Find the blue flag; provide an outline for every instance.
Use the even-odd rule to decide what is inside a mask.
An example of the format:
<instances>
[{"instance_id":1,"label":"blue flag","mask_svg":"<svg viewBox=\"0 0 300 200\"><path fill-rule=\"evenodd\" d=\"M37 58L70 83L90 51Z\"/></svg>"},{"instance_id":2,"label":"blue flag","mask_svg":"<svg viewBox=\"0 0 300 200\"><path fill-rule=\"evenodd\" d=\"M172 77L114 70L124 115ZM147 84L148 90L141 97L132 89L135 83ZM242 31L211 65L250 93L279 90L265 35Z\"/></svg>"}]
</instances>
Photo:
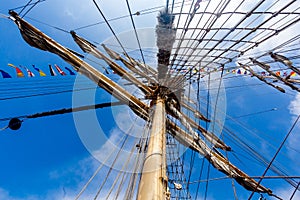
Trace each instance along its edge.
<instances>
[{"instance_id":1,"label":"blue flag","mask_svg":"<svg viewBox=\"0 0 300 200\"><path fill-rule=\"evenodd\" d=\"M3 78L12 78L8 73L2 70L0 70L1 73Z\"/></svg>"},{"instance_id":2,"label":"blue flag","mask_svg":"<svg viewBox=\"0 0 300 200\"><path fill-rule=\"evenodd\" d=\"M75 75L75 74L72 70L67 67L64 68L68 71L69 71L70 75Z\"/></svg>"}]
</instances>

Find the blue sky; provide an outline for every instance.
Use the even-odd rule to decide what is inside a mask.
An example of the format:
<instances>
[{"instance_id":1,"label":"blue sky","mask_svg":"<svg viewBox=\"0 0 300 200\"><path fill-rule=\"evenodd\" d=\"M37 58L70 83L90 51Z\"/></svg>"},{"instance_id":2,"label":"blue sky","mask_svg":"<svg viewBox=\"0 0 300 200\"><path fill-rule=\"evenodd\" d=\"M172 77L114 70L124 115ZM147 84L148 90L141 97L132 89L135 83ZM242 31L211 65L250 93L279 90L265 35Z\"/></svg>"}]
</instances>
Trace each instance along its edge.
<instances>
[{"instance_id":1,"label":"blue sky","mask_svg":"<svg viewBox=\"0 0 300 200\"><path fill-rule=\"evenodd\" d=\"M128 118L128 111L124 106L112 109L106 108L95 111L86 111L75 115L69 114L26 120L19 131L5 130L0 133L0 156L2 160L0 170L0 199L19 200L30 199L34 200L47 199L73 199L98 166L101 163L90 154L91 148L86 148L85 137L90 141L89 134L101 137L95 144L102 144L100 159L110 151L110 143L103 139L110 138L111 144L117 144L123 132L122 128L129 130L128 121L134 122L135 117ZM51 77L48 68L48 64L57 64L63 68L71 67L57 56L31 47L24 42L16 26L12 21L0 16L0 68L15 77L11 79L0 79L0 118L4 118L24 115L74 106L74 102L79 105L114 101L102 89L95 89L95 85L86 78L80 75L74 76L61 76ZM287 93L283 94L268 86L262 85L255 78L233 75L233 79L224 79L227 100L225 126L237 134L268 159L271 159L283 138L290 128L296 116L300 114L300 95L286 87ZM95 42L100 43L113 35L104 23L90 28L78 29L88 24L92 24L102 20L100 15L90 1L71 1L47 0L38 5L29 12L25 19L56 40L70 48L82 53L73 41L70 35L45 24L49 24L69 31L75 29L81 35ZM298 124L276 160L276 164L286 170L289 175L299 175L299 133L300 129ZM231 145L235 152L229 156L233 163L252 175L259 176L263 173L264 167L252 159L228 138L224 140ZM209 182L208 199L234 199L230 180ZM106 0L100 3L108 19L114 18L128 14L125 0L115 5ZM287 198L293 189L283 181L266 180L262 182L280 196ZM141 17L136 17L135 21L138 28L155 27L157 13L152 13ZM6 64L25 65L37 75L33 78L16 78L15 70ZM131 2L132 12L165 4L164 0ZM116 34L132 30L129 17L111 22ZM7 97L57 91L73 90L74 89L89 89L78 92L65 92L57 94L6 100L1 100ZM0 7L0 13L7 16L8 10L27 4L27 1L12 1L4 0ZM83 199L92 197L97 187L97 181L101 180L101 175L94 181ZM197 180L202 159L197 157L191 180ZM247 199L250 194L236 183L239 199ZM32 64L46 72L47 77L39 77L37 72L32 68ZM224 177L221 173L212 168L210 178ZM91 124L93 125L84 127L87 131L82 133L81 124ZM8 121L0 121L0 128L7 126ZM292 28L286 35L291 35L295 32L296 28ZM135 132L136 134L144 126L140 125ZM112 80L117 80L116 75L111 75ZM200 189L204 190L206 185L202 183ZM198 199L203 198L203 191ZM40 20L43 24L31 19ZM269 111L276 107L277 111ZM240 157L239 161L233 154ZM251 114L245 118L241 116ZM98 132L105 135L98 136ZM102 65L96 65L101 69ZM257 114L260 111L268 111ZM95 128L93 122L97 122ZM117 120L116 124L112 119ZM298 60L294 61L299 64Z\"/></svg>"}]
</instances>

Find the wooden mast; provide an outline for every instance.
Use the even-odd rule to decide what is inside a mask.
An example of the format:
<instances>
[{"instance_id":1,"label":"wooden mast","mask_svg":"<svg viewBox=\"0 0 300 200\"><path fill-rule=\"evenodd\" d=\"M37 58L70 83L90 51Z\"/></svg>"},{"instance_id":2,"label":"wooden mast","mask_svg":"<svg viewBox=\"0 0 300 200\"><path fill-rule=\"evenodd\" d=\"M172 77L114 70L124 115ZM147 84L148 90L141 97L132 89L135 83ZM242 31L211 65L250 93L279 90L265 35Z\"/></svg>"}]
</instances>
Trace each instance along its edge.
<instances>
[{"instance_id":1,"label":"wooden mast","mask_svg":"<svg viewBox=\"0 0 300 200\"><path fill-rule=\"evenodd\" d=\"M173 27L174 16L168 12L167 7L166 10L161 12L158 17L158 24L156 28L157 39L156 44L158 48L158 52L157 57L158 61L157 72L157 78L159 82L158 87L158 93L152 97L152 109L154 109L153 116L149 117L152 123L147 152L143 167L141 178L139 185L137 199L140 200L163 200L170 199L170 194L168 190L168 178L166 174L166 105L167 105L165 92L166 92L162 83L166 81L169 61L173 45L175 41L175 35L176 31Z\"/></svg>"},{"instance_id":2,"label":"wooden mast","mask_svg":"<svg viewBox=\"0 0 300 200\"><path fill-rule=\"evenodd\" d=\"M168 179L166 173L166 117L165 104L164 99L158 98L152 107L153 111L154 111L152 119L152 126L149 139L148 148L146 156L143 167L141 178L139 185L137 200L162 200L169 199L170 195L167 188Z\"/></svg>"}]
</instances>

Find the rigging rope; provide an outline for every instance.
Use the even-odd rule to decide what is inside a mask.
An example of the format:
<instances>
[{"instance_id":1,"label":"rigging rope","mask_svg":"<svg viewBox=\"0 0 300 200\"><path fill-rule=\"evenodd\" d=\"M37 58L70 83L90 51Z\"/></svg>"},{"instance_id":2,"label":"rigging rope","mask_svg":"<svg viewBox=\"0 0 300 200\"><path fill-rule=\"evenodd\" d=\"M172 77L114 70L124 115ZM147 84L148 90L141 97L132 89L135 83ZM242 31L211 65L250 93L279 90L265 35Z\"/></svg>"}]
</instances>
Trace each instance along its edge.
<instances>
[{"instance_id":1,"label":"rigging rope","mask_svg":"<svg viewBox=\"0 0 300 200\"><path fill-rule=\"evenodd\" d=\"M121 175L122 173L123 175L123 176L127 173L135 173L137 172L125 172L125 170L129 170L131 171L131 169L127 169L129 162L130 161L132 156L134 152L134 149L137 148L136 145L134 145L139 139L137 136L133 142L132 149L131 147L130 153L126 160L126 161L122 167L122 168L119 172L112 185L110 188L110 189L106 197L106 199L108 199L115 186L119 179ZM129 131L130 133L133 129L135 123L134 122L132 125L132 129L131 127ZM120 182L119 186L123 183L121 182ZM135 121L136 123L137 118L136 117ZM138 158L138 156L135 157ZM146 125L145 123L145 125L144 128Z\"/></svg>"},{"instance_id":2,"label":"rigging rope","mask_svg":"<svg viewBox=\"0 0 300 200\"><path fill-rule=\"evenodd\" d=\"M128 55L127 52L122 44L114 31L111 26L109 22L104 15L102 11L96 1L97 0L93 0L93 2L95 5L97 9L101 15L102 17L105 21L105 22L109 28L110 30L113 34L115 38L124 52L124 54L127 56Z\"/></svg>"},{"instance_id":3,"label":"rigging rope","mask_svg":"<svg viewBox=\"0 0 300 200\"><path fill-rule=\"evenodd\" d=\"M200 44L202 40L203 42L204 37L208 34L208 31L205 31L200 38L201 39L197 39L198 42L196 46L196 47L192 48L195 49L192 51L193 53ZM208 56L209 52L211 52L220 42L220 40L218 40L216 46L215 44L214 48L210 48L208 52L203 58L196 62L196 63L193 68L196 67L197 64L201 65L200 64L204 57ZM216 18L214 22L212 20L211 26L206 30L210 30L215 22L216 22L217 18ZM223 36L222 41L230 34L230 31L227 35ZM203 27L204 28L209 21L208 19ZM201 30L196 37L197 38L200 36L201 32ZM203 68L209 65L207 64L211 64L210 63L206 64L201 68ZM205 46L200 49L203 49L208 43L207 41L205 45ZM208 41L212 40L212 37L210 37ZM195 39L191 45L195 43L196 41ZM212 15L211 14L209 19L211 19ZM209 3L205 9L209 6ZM226 7L226 5L224 9L223 7L223 11ZM204 15L201 15L201 19L202 17ZM193 54L191 53L189 57ZM196 25L198 26L198 25L200 22ZM229 18L228 16L227 21ZM228 5L228 4L229 3L225 4ZM224 25L223 23L222 27ZM218 58L220 56L219 54ZM215 60L217 58L216 56ZM190 69L191 71L192 69L192 68ZM204 12L205 14L205 11ZM214 12L215 14L215 11ZM228 48L227 49L228 51Z\"/></svg>"},{"instance_id":4,"label":"rigging rope","mask_svg":"<svg viewBox=\"0 0 300 200\"><path fill-rule=\"evenodd\" d=\"M290 200L292 200L300 185L300 181L299 181L297 186L293 192L290 198Z\"/></svg>"},{"instance_id":5,"label":"rigging rope","mask_svg":"<svg viewBox=\"0 0 300 200\"><path fill-rule=\"evenodd\" d=\"M251 116L260 114L273 111L277 111L277 108L273 108L271 109L265 110L251 113L247 114L234 117L231 117L235 119L240 118Z\"/></svg>"},{"instance_id":6,"label":"rigging rope","mask_svg":"<svg viewBox=\"0 0 300 200\"><path fill-rule=\"evenodd\" d=\"M131 15L134 15L139 16L148 14L155 13L159 11L166 6L157 6L155 7L154 7L146 9L141 10L136 12ZM82 29L91 27L97 25L105 23L105 21L100 21L96 23L95 23L80 27L73 29L74 31ZM110 22L113 21L125 18L130 17L130 15L126 15L122 16L106 20ZM181 2L178 2L174 4L178 4ZM192 0L188 0L187 2L191 1ZM176 6L174 7L178 7L180 6ZM173 1L174 3L174 0Z\"/></svg>"},{"instance_id":7,"label":"rigging rope","mask_svg":"<svg viewBox=\"0 0 300 200\"><path fill-rule=\"evenodd\" d=\"M33 0L29 0L28 2L21 10L18 14L19 15L23 12L32 1Z\"/></svg>"},{"instance_id":8,"label":"rigging rope","mask_svg":"<svg viewBox=\"0 0 300 200\"><path fill-rule=\"evenodd\" d=\"M191 199L191 196L187 188L188 187L183 166L184 166L184 162L180 155L180 149L181 145L177 142L172 135L168 133L167 136L167 160L168 162L167 171L169 179L168 182L170 190L171 195L171 199ZM182 153L187 155L187 152ZM177 188L176 186L177 183Z\"/></svg>"},{"instance_id":9,"label":"rigging rope","mask_svg":"<svg viewBox=\"0 0 300 200\"><path fill-rule=\"evenodd\" d=\"M190 161L190 168L188 176L188 180L186 181L190 182L190 180L193 168L194 165L196 152L194 151L192 151ZM189 82L188 93L188 97L190 100L191 90L191 81ZM189 184L187 187L187 191L189 192ZM189 115L188 117L190 117Z\"/></svg>"},{"instance_id":10,"label":"rigging rope","mask_svg":"<svg viewBox=\"0 0 300 200\"><path fill-rule=\"evenodd\" d=\"M104 165L115 152L117 149L118 148L114 148L109 154L106 158L99 166L90 178L82 188L78 194L75 198L75 200L78 200L79 198L87 188L92 181L96 176L102 168ZM123 138L121 138L117 146L119 146L123 140L126 136L124 134Z\"/></svg>"},{"instance_id":11,"label":"rigging rope","mask_svg":"<svg viewBox=\"0 0 300 200\"><path fill-rule=\"evenodd\" d=\"M200 80L201 76L200 75L201 73L199 72L197 80L198 80L197 85L197 98L196 96L197 101L196 106L199 112L200 112L200 111L202 107L200 101ZM199 174L199 178L197 179L201 179L202 175L202 173L204 165L204 159L202 159L202 162ZM195 200L197 200L198 195L200 186L200 183L198 183L197 186L195 198Z\"/></svg>"},{"instance_id":12,"label":"rigging rope","mask_svg":"<svg viewBox=\"0 0 300 200\"><path fill-rule=\"evenodd\" d=\"M121 152L122 149L123 151L123 148L128 139L129 134L125 134L125 138L119 149L119 151L118 151L116 156L109 168L109 170L104 179L94 198L94 200L96 200L98 197L101 191L109 176L113 169L114 165L115 165L118 158Z\"/></svg>"},{"instance_id":13,"label":"rigging rope","mask_svg":"<svg viewBox=\"0 0 300 200\"><path fill-rule=\"evenodd\" d=\"M296 19L295 21L293 21L289 24L284 27L285 28L289 27L291 25L297 21ZM288 4L287 5L287 6L291 5L294 1L292 1ZM284 8L280 10L281 11L277 13L280 14L281 14L281 13ZM217 60L215 59L219 57L222 55L220 55L215 58L213 59L215 60ZM268 18L270 19L273 18L271 17L275 15L274 14L270 17L272 18ZM271 37L268 36L268 37L264 39L267 39ZM264 41L260 41L259 43L263 42ZM222 53L223 55L226 51ZM236 41L239 42L240 42L240 40ZM279 30L281 31L284 29ZM262 25L261 23L260 27ZM249 50L248 48L247 52ZM257 29L259 28L258 26ZM273 33L272 35L274 35ZM229 47L228 49L230 49ZM257 42L256 43L257 45ZM206 65L207 67L207 64Z\"/></svg>"},{"instance_id":14,"label":"rigging rope","mask_svg":"<svg viewBox=\"0 0 300 200\"><path fill-rule=\"evenodd\" d=\"M134 152L134 148L136 148L133 144L132 147L130 151L130 155L127 158L125 163L122 167L118 174L109 190L107 196L106 194L106 199L108 199L112 192L115 186L119 180L119 179L122 173L123 175L127 173L123 170L127 169L125 168L128 167L129 162Z\"/></svg>"},{"instance_id":15,"label":"rigging rope","mask_svg":"<svg viewBox=\"0 0 300 200\"><path fill-rule=\"evenodd\" d=\"M276 179L289 178L293 179L297 178L295 179L300 179L300 176L265 176L265 179ZM207 181L217 181L227 179L231 179L231 177L227 176L223 176L225 177L212 178ZM187 183L190 184L195 184L199 182L205 182L208 180L204 179L206 180L202 179L202 180L200 179L198 180L197 180ZM257 179L262 178L259 176L250 176L250 178Z\"/></svg>"},{"instance_id":16,"label":"rigging rope","mask_svg":"<svg viewBox=\"0 0 300 200\"><path fill-rule=\"evenodd\" d=\"M180 19L182 15L183 12L184 0L183 1L183 2L182 2L178 18L177 24L175 30L178 30ZM173 57L171 61L171 64L170 65L172 69L173 64L175 60L174 60L175 58ZM179 48L177 48L175 52L175 56L178 54ZM190 11L191 11L194 1L195 0L193 0L190 7ZM179 47L181 44L182 40L179 40L179 44L177 46ZM167 73L170 73L170 68L168 68ZM186 25L187 21L187 19L185 23ZM185 33L181 33L185 35L186 31ZM173 13L173 10L172 11Z\"/></svg>"},{"instance_id":17,"label":"rigging rope","mask_svg":"<svg viewBox=\"0 0 300 200\"><path fill-rule=\"evenodd\" d=\"M260 184L268 170L270 168L278 154L282 148L288 138L296 125L297 124L300 117L300 115L298 115L298 116L293 124L291 128L287 134L284 139L281 143L279 147L269 164L265 170L262 176L261 176L257 186ZM254 194L254 192L252 192L248 199L248 200L252 200L251 199Z\"/></svg>"},{"instance_id":18,"label":"rigging rope","mask_svg":"<svg viewBox=\"0 0 300 200\"><path fill-rule=\"evenodd\" d=\"M268 164L268 160L263 156L255 150L255 148L250 146L247 142L244 142L247 140L243 140L240 138L226 127L224 127L225 131L229 133L231 135L231 139L233 139L237 142L240 147L241 145L241 149L246 151L246 153L247 153L257 161L264 164L262 165L266 167ZM283 170L274 164L271 166L271 170L275 173L281 176L287 176L287 173ZM294 187L295 187L295 183L289 180L286 180L288 183ZM241 153L240 156L244 157L248 159L250 159ZM253 132L253 131L246 129L249 133ZM243 163L241 162L243 161L239 160L240 163ZM274 147L273 144L272 147ZM233 152L233 153L237 154L234 152ZM232 142L234 142L233 140Z\"/></svg>"},{"instance_id":19,"label":"rigging rope","mask_svg":"<svg viewBox=\"0 0 300 200\"><path fill-rule=\"evenodd\" d=\"M210 90L207 90L207 97L206 102L207 100L206 115L207 120L209 118L208 114L209 116L209 107L211 103L210 100ZM206 200L207 197L208 187L209 182L207 181L205 187L205 192L204 199ZM207 174L206 176L208 181L209 178L210 172L211 163L209 162L208 162L208 167ZM211 74L209 74L208 77L208 84L207 82L208 86L206 87L210 88L211 80ZM205 130L208 131L208 122L205 122ZM213 150L212 148L210 151L210 155Z\"/></svg>"},{"instance_id":20,"label":"rigging rope","mask_svg":"<svg viewBox=\"0 0 300 200\"><path fill-rule=\"evenodd\" d=\"M239 7L240 6L241 6L243 2L241 2L239 6L235 8L235 10L223 23L220 27L219 26L216 32L215 32L213 36L211 36L209 40L206 43L204 47L202 47L202 49L205 48L205 47L210 41L218 32L219 31L222 29L223 25L227 22L231 15L233 15L233 14ZM223 13L223 11L216 11L218 7L216 7L216 8L212 13ZM197 24L197 25L192 34L193 35L197 29L197 28L200 23L200 20ZM207 28L207 30L212 30L212 28L213 24L217 21L213 22L212 23L211 27ZM183 51L183 56L186 56L188 52L187 50L185 54ZM194 51L194 49L190 54L187 59L191 56ZM213 15L211 15L209 19L206 21L208 22ZM218 14L217 14L216 19L217 20L218 16L219 18ZM227 5L223 8L225 9ZM188 43L191 41L189 39ZM219 5L221 6L221 2ZM225 3L224 1L223 6ZM208 3L207 8L209 5ZM205 26L206 25L202 26L205 27ZM204 37L205 36L201 37L204 38ZM198 43L197 47L199 45ZM198 37L197 35L196 37ZM188 44L186 45L188 46ZM193 42L194 44L194 41Z\"/></svg>"},{"instance_id":21,"label":"rigging rope","mask_svg":"<svg viewBox=\"0 0 300 200\"><path fill-rule=\"evenodd\" d=\"M66 30L62 28L55 26L49 24L36 19L29 17L25 17L31 20L39 23L50 27L55 29L69 34L69 31Z\"/></svg>"},{"instance_id":22,"label":"rigging rope","mask_svg":"<svg viewBox=\"0 0 300 200\"><path fill-rule=\"evenodd\" d=\"M268 164L267 159L262 156L251 147L244 141L239 138L238 137L238 136L231 131L225 126L224 125L224 130L231 134L230 135L234 136L235 137L231 137L236 140L250 151L251 154L250 155L255 157L259 161L263 162L265 165L266 166ZM252 133L258 138L262 139L260 135L255 134L252 130L250 130L246 127L240 122L228 116L228 114L227 113L227 117L232 120L233 120L237 123L241 125L242 129L243 128L250 133ZM271 167L272 171L279 175L288 175L283 170L277 167ZM291 184L294 188L295 186L296 188L295 183L294 183L289 180L286 181ZM219 123L217 120L216 123ZM271 138L271 140L275 140L273 139ZM272 147L274 147L273 145Z\"/></svg>"},{"instance_id":23,"label":"rigging rope","mask_svg":"<svg viewBox=\"0 0 300 200\"><path fill-rule=\"evenodd\" d=\"M15 10L24 8L24 7L32 5L36 3L37 2L32 2L34 3L31 3L25 6L21 6L10 9L8 10ZM42 2L47 1L45 0L39 0L37 1Z\"/></svg>"},{"instance_id":24,"label":"rigging rope","mask_svg":"<svg viewBox=\"0 0 300 200\"><path fill-rule=\"evenodd\" d=\"M36 6L36 5L42 1L40 0L36 1L38 2L33 3L33 5L20 17L23 18ZM20 14L20 13L19 12L19 14Z\"/></svg>"},{"instance_id":25,"label":"rigging rope","mask_svg":"<svg viewBox=\"0 0 300 200\"><path fill-rule=\"evenodd\" d=\"M0 98L0 101L12 99L26 98L39 96L52 95L58 94L71 92L75 92L87 90L93 90L96 88L94 87L89 87L91 88L74 89L69 90L57 91L54 92L40 93L28 95L16 96L12 97Z\"/></svg>"},{"instance_id":26,"label":"rigging rope","mask_svg":"<svg viewBox=\"0 0 300 200\"><path fill-rule=\"evenodd\" d=\"M184 60L184 62L179 69L179 71L182 70L185 65L186 64L187 64L188 60L191 56L192 54L196 49L196 47L201 43L197 43L199 44L195 47L191 49L193 49L189 56ZM197 66L195 64L194 66L187 70L187 72L183 75L185 76ZM181 43L179 43L179 45L177 47L176 51L178 52L181 47ZM207 26L206 25L209 21L212 16L212 14L209 19L208 19L203 27ZM221 7L221 4L219 4L215 9L214 14L220 5ZM228 4L230 2L228 1L226 5L226 6L224 6L223 10L225 9ZM214 22L210 23L212 24L210 28L211 28L217 19L217 17ZM185 38L183 38L185 34L179 39L181 41ZM181 56L182 56L183 59L185 55L186 56L184 52ZM178 62L177 66L179 65L182 60L182 59ZM207 5L207 7L205 9L209 7L210 1ZM204 36L209 32L205 32L207 33L203 33L205 34L202 38L206 37ZM201 60L200 58L200 62L196 63L198 64L201 63L202 58ZM221 11L217 12L219 13L223 12ZM174 58L172 61L175 61ZM198 25L200 22L199 20ZM173 62L172 63L171 65L173 65ZM226 2L222 3L225 4L225 3ZM200 34L199 32L198 36ZM186 54L188 52L187 50ZM203 14L201 17L202 18ZM175 55L176 57L176 52ZM189 79L192 77L188 78ZM188 18L187 19L188 21ZM178 75L178 72L177 73Z\"/></svg>"},{"instance_id":27,"label":"rigging rope","mask_svg":"<svg viewBox=\"0 0 300 200\"><path fill-rule=\"evenodd\" d=\"M138 154L134 168L134 173L131 175L128 186L126 190L125 197L124 199L132 199L134 194L134 189L138 181L140 184L142 169L141 164L142 166L145 161L145 154L147 151L149 138L150 136L150 129L152 122L150 121L145 124L145 125L147 128L148 129L144 129L143 137L141 139L141 146L139 150L139 154Z\"/></svg>"},{"instance_id":28,"label":"rigging rope","mask_svg":"<svg viewBox=\"0 0 300 200\"><path fill-rule=\"evenodd\" d=\"M138 42L139 49L142 57L143 63L146 64L144 56L140 42L137 32L135 24L133 19L132 14L128 0L126 0L127 7L130 15L132 25L134 29L135 34L137 42Z\"/></svg>"}]
</instances>

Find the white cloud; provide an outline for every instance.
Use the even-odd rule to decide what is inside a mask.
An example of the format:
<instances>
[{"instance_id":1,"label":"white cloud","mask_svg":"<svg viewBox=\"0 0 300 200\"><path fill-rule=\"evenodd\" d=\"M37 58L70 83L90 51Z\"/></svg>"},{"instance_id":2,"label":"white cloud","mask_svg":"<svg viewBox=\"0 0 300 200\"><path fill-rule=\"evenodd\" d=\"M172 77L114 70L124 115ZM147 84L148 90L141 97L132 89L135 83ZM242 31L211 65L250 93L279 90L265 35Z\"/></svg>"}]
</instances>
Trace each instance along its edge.
<instances>
[{"instance_id":1,"label":"white cloud","mask_svg":"<svg viewBox=\"0 0 300 200\"><path fill-rule=\"evenodd\" d=\"M300 93L298 93L295 97L295 99L290 102L289 109L291 114L295 116L298 116L300 113Z\"/></svg>"},{"instance_id":2,"label":"white cloud","mask_svg":"<svg viewBox=\"0 0 300 200\"><path fill-rule=\"evenodd\" d=\"M36 196L35 196L31 195L33 196L19 197L15 197L10 194L9 191L6 190L2 188L0 188L0 199L3 200L39 200L40 198Z\"/></svg>"},{"instance_id":3,"label":"white cloud","mask_svg":"<svg viewBox=\"0 0 300 200\"><path fill-rule=\"evenodd\" d=\"M292 187L288 188L282 188L274 192L274 194L275 194L283 199L290 199L293 192L294 192L294 188L290 188ZM300 199L300 192L298 191L297 191L293 198L293 199L298 200L296 199Z\"/></svg>"},{"instance_id":4,"label":"white cloud","mask_svg":"<svg viewBox=\"0 0 300 200\"><path fill-rule=\"evenodd\" d=\"M1 188L0 189L0 199L7 199L11 200L16 199L14 198L11 196L10 196L9 192Z\"/></svg>"},{"instance_id":5,"label":"white cloud","mask_svg":"<svg viewBox=\"0 0 300 200\"><path fill-rule=\"evenodd\" d=\"M114 128L111 132L110 136L102 146L96 151L92 152L93 157L88 157L81 160L73 166L53 171L48 174L51 179L56 179L62 181L62 184L56 189L48 192L46 196L40 199L52 200L53 199L60 199L64 200L75 199L76 196L94 173L99 166L103 166L88 186L79 199L93 199L103 181L107 174L109 168L112 164L120 147L118 145L123 139L124 133L120 132L120 129ZM129 155L129 153L126 149L121 151L117 161L114 165L113 170L106 181L106 183L102 189L100 195L98 199L103 199L107 195L109 190L117 175L126 161ZM128 171L133 169L133 161L128 165ZM124 191L121 191L120 196L121 200L124 195ZM136 155L134 154L131 160L134 161Z\"/></svg>"},{"instance_id":6,"label":"white cloud","mask_svg":"<svg viewBox=\"0 0 300 200\"><path fill-rule=\"evenodd\" d=\"M289 155L292 159L293 157L295 161L297 161L299 156L299 153L294 150L300 150L299 144L300 142L300 135L298 134L297 134L300 129L300 123L299 120L291 135L288 139L288 145L293 149L289 151ZM293 124L300 113L300 95L299 93L295 96L294 100L291 101L288 108L292 116L291 119L291 124Z\"/></svg>"}]
</instances>

